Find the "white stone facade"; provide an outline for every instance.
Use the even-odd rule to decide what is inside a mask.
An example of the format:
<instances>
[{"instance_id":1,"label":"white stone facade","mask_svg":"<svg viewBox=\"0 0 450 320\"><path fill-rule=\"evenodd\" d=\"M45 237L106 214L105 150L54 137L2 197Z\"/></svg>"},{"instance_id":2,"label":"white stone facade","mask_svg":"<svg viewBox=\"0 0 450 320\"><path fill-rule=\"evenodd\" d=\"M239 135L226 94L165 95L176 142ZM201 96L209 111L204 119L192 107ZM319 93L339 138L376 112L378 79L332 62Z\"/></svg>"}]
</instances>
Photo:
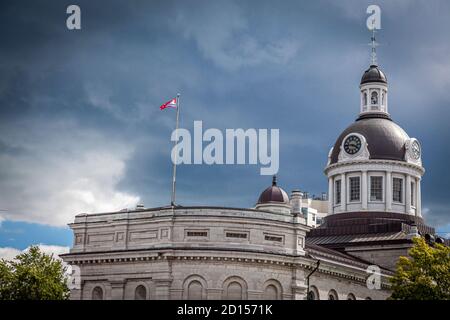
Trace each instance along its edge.
<instances>
[{"instance_id":1,"label":"white stone facade","mask_svg":"<svg viewBox=\"0 0 450 320\"><path fill-rule=\"evenodd\" d=\"M421 217L421 178L424 172L422 167L412 163L392 160L384 160L368 159L366 160L354 160L342 161L328 166L325 171L328 178L329 186L329 214L345 212L358 212L371 211L404 213ZM377 199L371 198L371 181L372 177L381 177L381 198ZM355 177L359 179L360 183L359 194L358 200L350 200L350 178ZM394 178L401 180L401 194L400 201L394 201L393 196L393 182ZM338 186L337 181L340 181L340 190L337 190Z\"/></svg>"},{"instance_id":2,"label":"white stone facade","mask_svg":"<svg viewBox=\"0 0 450 320\"><path fill-rule=\"evenodd\" d=\"M306 277L321 259L320 269L312 275L309 282L311 290L318 290L320 299L328 299L328 292L336 292L339 299L346 299L349 294L357 299L384 299L389 295L387 274L382 275L382 289L372 291L366 287L367 264L331 254L305 248L305 236L309 228L302 217L258 210L205 207L186 208L164 208L135 211L76 216L75 222L69 226L74 230L75 243L69 254L62 256L65 261L80 268L80 287L71 290L71 299L213 299L306 299L307 285Z\"/></svg>"}]
</instances>

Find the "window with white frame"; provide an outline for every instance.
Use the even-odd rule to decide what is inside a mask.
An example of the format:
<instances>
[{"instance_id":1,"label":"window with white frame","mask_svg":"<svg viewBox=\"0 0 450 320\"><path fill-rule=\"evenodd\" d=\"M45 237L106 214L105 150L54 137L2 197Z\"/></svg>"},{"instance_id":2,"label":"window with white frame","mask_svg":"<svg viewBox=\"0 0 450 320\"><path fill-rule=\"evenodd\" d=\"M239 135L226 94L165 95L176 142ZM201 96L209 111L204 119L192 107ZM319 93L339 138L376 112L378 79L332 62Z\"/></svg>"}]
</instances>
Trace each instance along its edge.
<instances>
[{"instance_id":1,"label":"window with white frame","mask_svg":"<svg viewBox=\"0 0 450 320\"><path fill-rule=\"evenodd\" d=\"M382 201L383 199L383 177L381 176L371 176L370 179L370 201Z\"/></svg>"},{"instance_id":2,"label":"window with white frame","mask_svg":"<svg viewBox=\"0 0 450 320\"><path fill-rule=\"evenodd\" d=\"M360 177L350 177L349 180L349 184L350 194L349 201L352 202L360 201Z\"/></svg>"},{"instance_id":3,"label":"window with white frame","mask_svg":"<svg viewBox=\"0 0 450 320\"><path fill-rule=\"evenodd\" d=\"M335 204L340 204L341 202L341 180L336 180L335 183Z\"/></svg>"},{"instance_id":4,"label":"window with white frame","mask_svg":"<svg viewBox=\"0 0 450 320\"><path fill-rule=\"evenodd\" d=\"M403 179L401 178L393 178L393 200L394 202L403 203Z\"/></svg>"},{"instance_id":5,"label":"window with white frame","mask_svg":"<svg viewBox=\"0 0 450 320\"><path fill-rule=\"evenodd\" d=\"M411 196L410 194L411 200L411 206L415 206L415 182L413 181L411 181Z\"/></svg>"}]
</instances>

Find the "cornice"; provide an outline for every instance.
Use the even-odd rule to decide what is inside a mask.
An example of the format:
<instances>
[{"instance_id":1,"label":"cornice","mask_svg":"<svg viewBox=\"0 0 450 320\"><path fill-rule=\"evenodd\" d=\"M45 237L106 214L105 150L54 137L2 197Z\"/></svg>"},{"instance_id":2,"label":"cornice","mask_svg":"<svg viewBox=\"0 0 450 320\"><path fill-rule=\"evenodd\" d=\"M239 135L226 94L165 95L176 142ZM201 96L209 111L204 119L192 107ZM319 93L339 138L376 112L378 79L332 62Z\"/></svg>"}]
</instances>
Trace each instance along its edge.
<instances>
[{"instance_id":1,"label":"cornice","mask_svg":"<svg viewBox=\"0 0 450 320\"><path fill-rule=\"evenodd\" d=\"M86 265L109 264L119 263L123 264L141 262L173 262L177 261L216 262L225 263L225 262L272 266L294 268L301 268L307 270L314 270L317 259L311 257L297 256L270 256L258 258L254 257L242 257L226 254L220 255L215 252L211 252L207 254L202 253L196 254L183 252L179 253L175 252L169 252L147 253L143 256L129 256L133 253L130 251L128 256L117 257L89 257L90 253L65 254L63 259L67 262L74 265ZM360 274L364 271L360 268L355 269L355 266L351 264L337 266L330 260L324 259L325 264L318 269L320 273L365 284L366 278ZM320 255L325 257L326 256L343 262L347 259L336 259L336 256L330 255ZM388 289L388 284L382 284L383 288ZM382 273L382 276L389 277L386 273ZM335 270L339 268L345 269L345 271ZM360 263L361 266L365 265Z\"/></svg>"},{"instance_id":2,"label":"cornice","mask_svg":"<svg viewBox=\"0 0 450 320\"><path fill-rule=\"evenodd\" d=\"M416 170L422 175L425 173L425 168L421 166L415 164L402 161L383 159L376 159L360 160L356 159L354 160L349 160L336 163L327 166L324 170L324 174L327 175L330 170L342 167L345 167L364 164L365 165L377 164L388 165L395 165Z\"/></svg>"}]
</instances>

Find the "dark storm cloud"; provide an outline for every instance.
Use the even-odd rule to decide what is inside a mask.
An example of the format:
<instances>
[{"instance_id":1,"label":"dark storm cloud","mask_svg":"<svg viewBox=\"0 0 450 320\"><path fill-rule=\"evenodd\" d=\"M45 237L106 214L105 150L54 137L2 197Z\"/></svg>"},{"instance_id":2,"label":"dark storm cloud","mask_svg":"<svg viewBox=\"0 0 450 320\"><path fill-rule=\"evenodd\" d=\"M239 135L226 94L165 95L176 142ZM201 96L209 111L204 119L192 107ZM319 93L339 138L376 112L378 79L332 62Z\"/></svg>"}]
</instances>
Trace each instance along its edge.
<instances>
[{"instance_id":1,"label":"dark storm cloud","mask_svg":"<svg viewBox=\"0 0 450 320\"><path fill-rule=\"evenodd\" d=\"M19 219L62 225L79 211L95 211L142 201L146 206L166 205L169 201L171 172L169 137L175 121L173 110L159 111L158 106L178 92L182 93L182 126L191 129L194 120L203 120L205 128L280 128L280 184L288 190L298 188L318 194L328 188L323 172L328 151L341 131L354 120L359 109L358 83L369 61L369 33L365 27L367 1L158 1L76 1L82 12L82 31L68 31L65 26L67 1L3 1L1 5L0 94L0 173L0 206L11 210L6 219ZM382 9L382 31L380 35L379 61L388 76L390 88L390 110L394 119L412 136L417 137L423 144L426 173L423 182L423 205L427 210L427 218L435 224L448 224L450 201L448 195L450 174L446 168L450 150L446 142L450 137L446 121L449 117L450 49L448 39L450 3L444 1L378 1ZM206 204L250 207L257 199L260 191L270 183L270 177L260 176L258 166L193 166L179 166L178 177L178 197L181 204Z\"/></svg>"}]
</instances>

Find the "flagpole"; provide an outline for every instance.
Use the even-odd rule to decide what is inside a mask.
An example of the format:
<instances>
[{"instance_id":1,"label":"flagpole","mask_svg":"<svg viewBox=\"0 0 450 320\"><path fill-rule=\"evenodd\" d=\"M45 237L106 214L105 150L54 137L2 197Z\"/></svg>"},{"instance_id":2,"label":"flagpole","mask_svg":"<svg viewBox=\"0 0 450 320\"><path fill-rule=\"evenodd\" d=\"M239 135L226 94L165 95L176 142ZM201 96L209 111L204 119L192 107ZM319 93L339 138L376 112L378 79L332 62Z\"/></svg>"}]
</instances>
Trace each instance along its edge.
<instances>
[{"instance_id":1,"label":"flagpole","mask_svg":"<svg viewBox=\"0 0 450 320\"><path fill-rule=\"evenodd\" d=\"M175 144L174 149L175 153L173 165L172 187L171 204L172 208L173 207L175 206L176 192L176 168L177 164L178 150L177 146L178 142L178 129L179 125L180 99L180 95L179 93L177 94L176 109L177 109L176 114L176 133Z\"/></svg>"}]
</instances>

